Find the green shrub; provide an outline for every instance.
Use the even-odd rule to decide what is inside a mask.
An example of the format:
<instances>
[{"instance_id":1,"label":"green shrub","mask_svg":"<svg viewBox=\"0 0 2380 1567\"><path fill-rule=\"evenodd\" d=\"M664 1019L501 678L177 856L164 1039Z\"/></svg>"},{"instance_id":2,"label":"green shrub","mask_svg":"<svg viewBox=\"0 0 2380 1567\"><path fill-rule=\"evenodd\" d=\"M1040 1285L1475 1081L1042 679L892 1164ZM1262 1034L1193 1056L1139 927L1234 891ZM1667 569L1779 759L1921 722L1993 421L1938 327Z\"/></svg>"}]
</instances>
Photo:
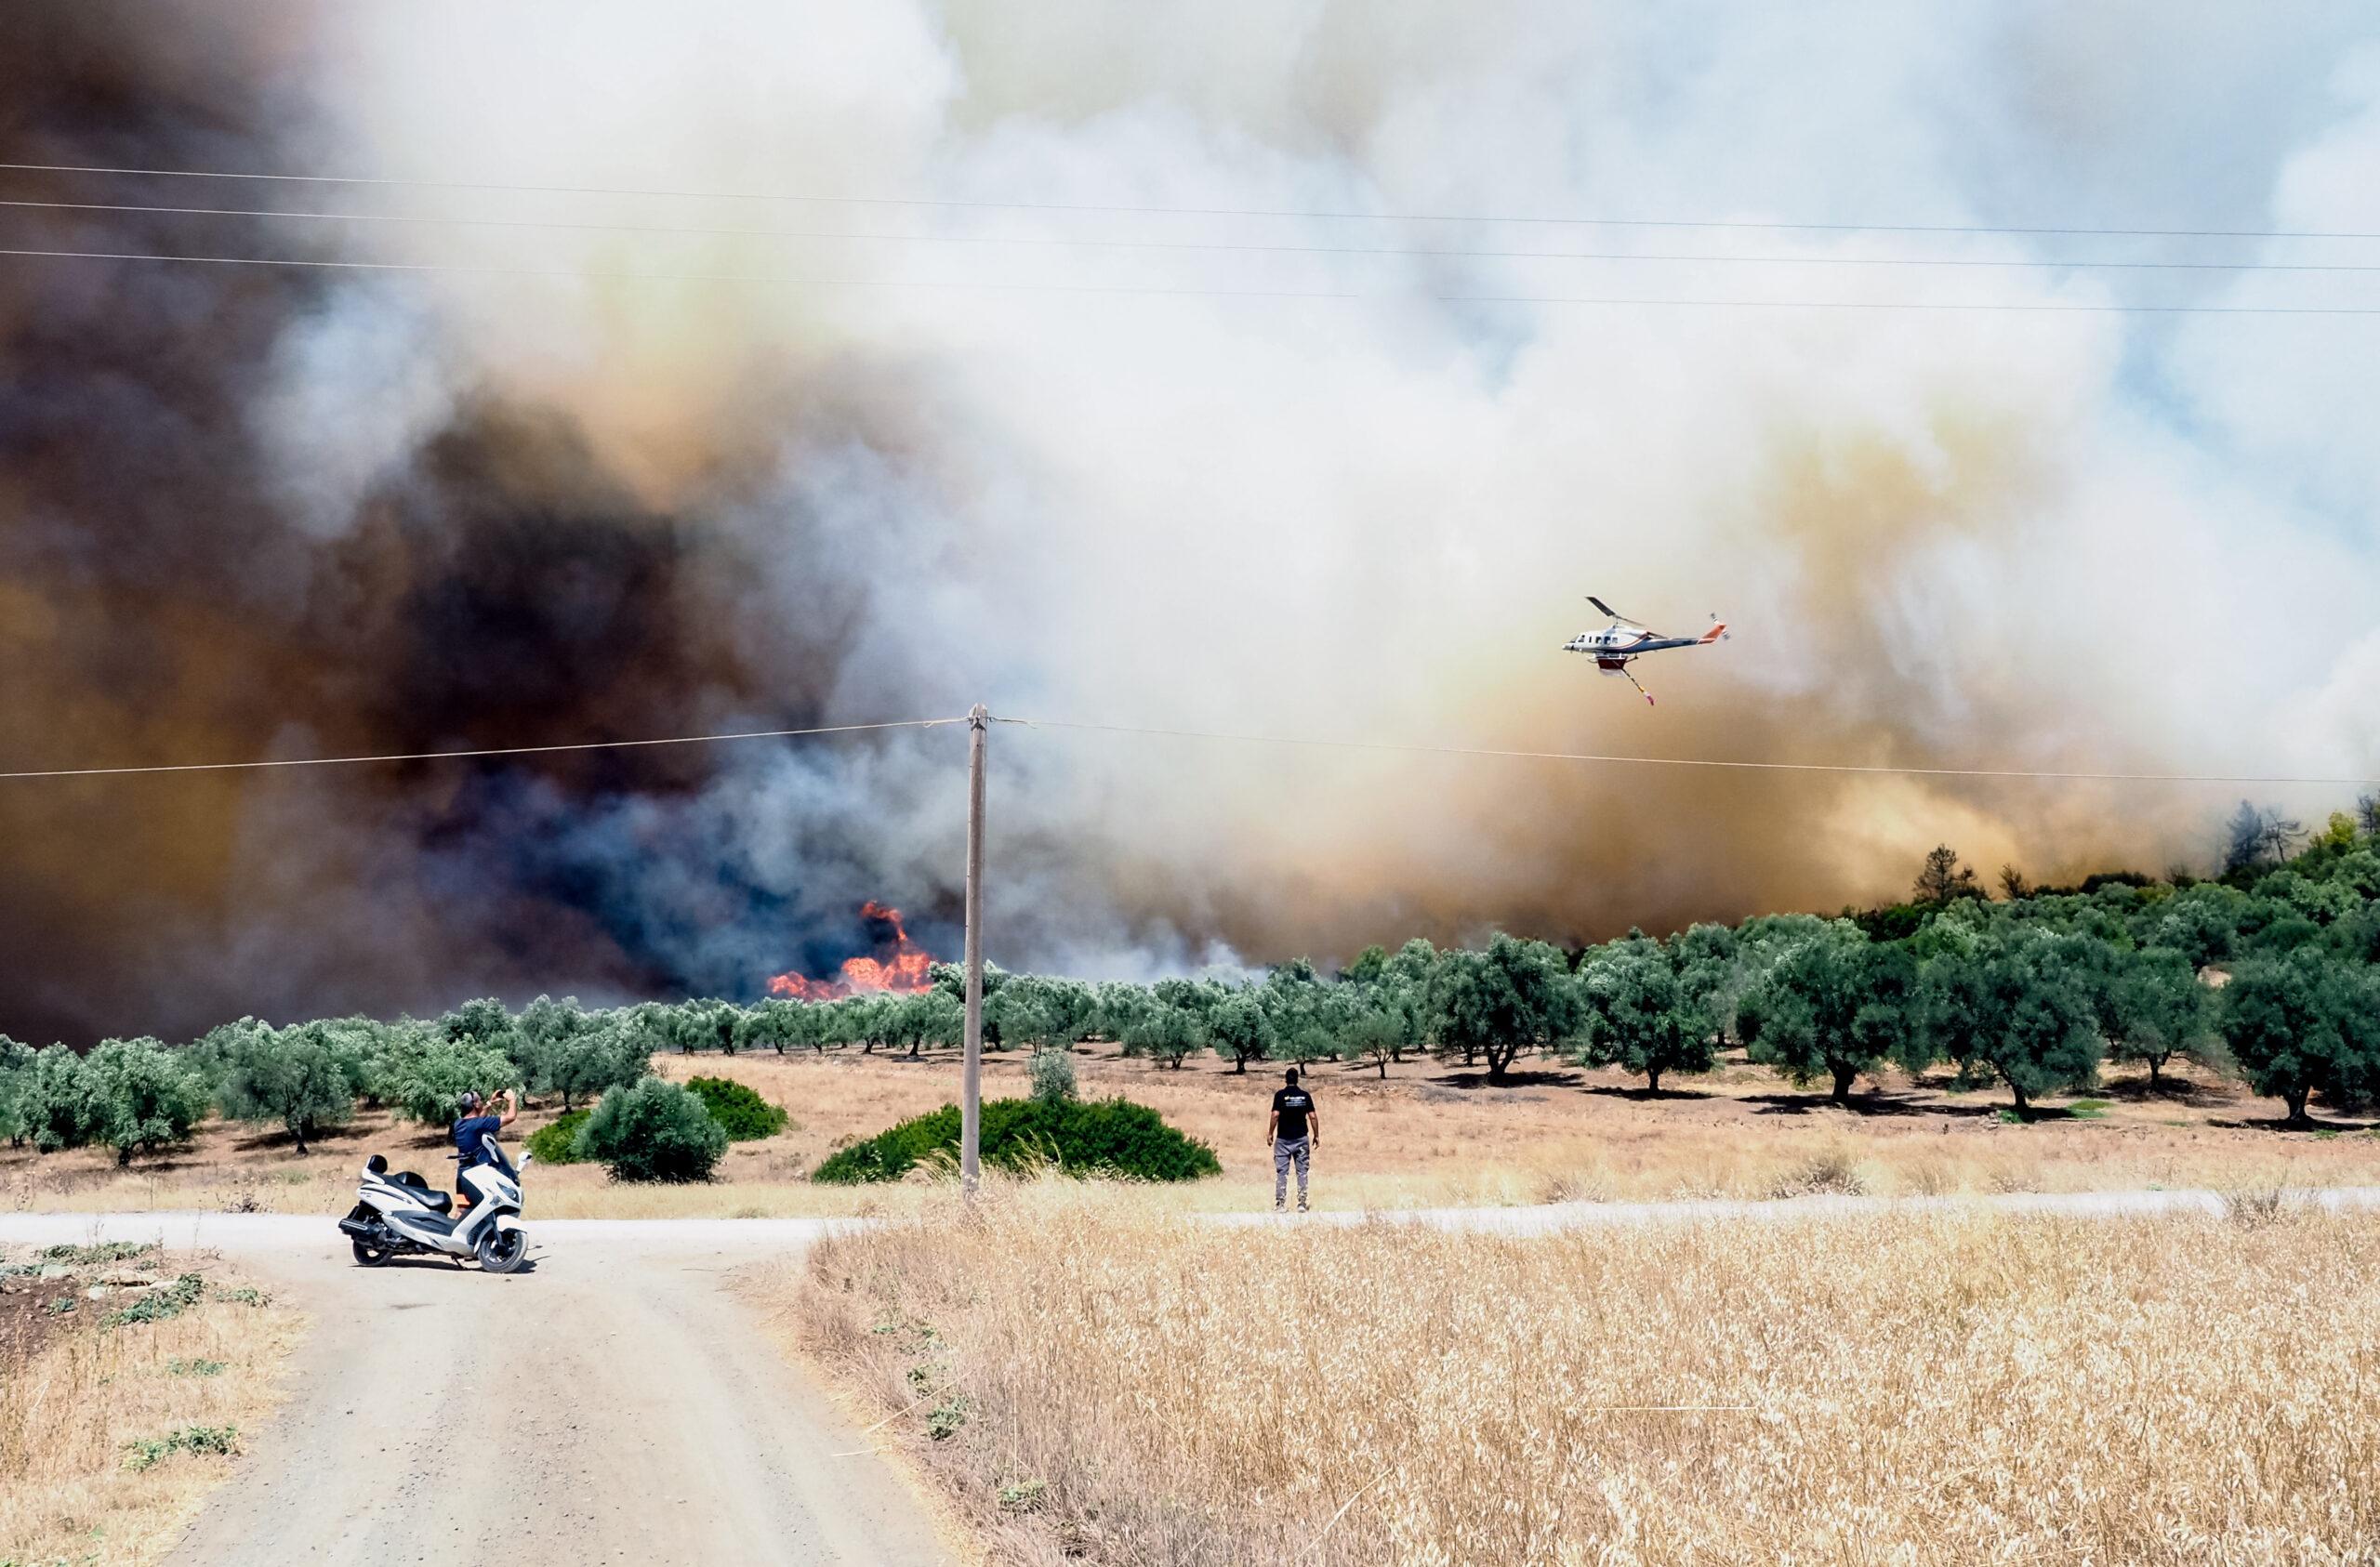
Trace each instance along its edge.
<instances>
[{"instance_id":1,"label":"green shrub","mask_svg":"<svg viewBox=\"0 0 2380 1567\"><path fill-rule=\"evenodd\" d=\"M139 1440L126 1443L126 1468L142 1471L176 1453L218 1455L231 1455L238 1453L237 1428L192 1426L178 1429L161 1438Z\"/></svg>"},{"instance_id":2,"label":"green shrub","mask_svg":"<svg viewBox=\"0 0 2380 1567\"><path fill-rule=\"evenodd\" d=\"M696 1182L709 1179L728 1143L727 1135L696 1095L681 1086L650 1076L630 1086L606 1092L578 1137L580 1155L605 1164L613 1179L638 1182Z\"/></svg>"},{"instance_id":3,"label":"green shrub","mask_svg":"<svg viewBox=\"0 0 2380 1567\"><path fill-rule=\"evenodd\" d=\"M699 1099L733 1142L766 1139L784 1130L790 1117L783 1108L769 1102L751 1087L731 1079L695 1076L685 1086Z\"/></svg>"},{"instance_id":4,"label":"green shrub","mask_svg":"<svg viewBox=\"0 0 2380 1567\"><path fill-rule=\"evenodd\" d=\"M76 1266L104 1265L140 1258L159 1249L157 1244L108 1241L89 1244L60 1244L42 1248L38 1255L42 1261Z\"/></svg>"},{"instance_id":5,"label":"green shrub","mask_svg":"<svg viewBox=\"0 0 2380 1567\"><path fill-rule=\"evenodd\" d=\"M1188 1180L1216 1174L1221 1170L1211 1148L1166 1125L1155 1111L1119 1099L1093 1102L1001 1100L984 1104L980 1147L985 1163L1016 1170L1051 1162L1071 1175L1106 1174L1150 1180ZM833 1184L895 1180L921 1163L956 1158L960 1117L956 1106L946 1106L834 1153L814 1173L813 1179Z\"/></svg>"},{"instance_id":6,"label":"green shrub","mask_svg":"<svg viewBox=\"0 0 2380 1567\"><path fill-rule=\"evenodd\" d=\"M169 1284L161 1284L142 1293L130 1305L109 1312L102 1319L102 1325L110 1328L170 1320L198 1303L204 1291L204 1277L195 1273L185 1273Z\"/></svg>"},{"instance_id":7,"label":"green shrub","mask_svg":"<svg viewBox=\"0 0 2380 1567\"><path fill-rule=\"evenodd\" d=\"M1043 1102L1057 1102L1074 1100L1077 1096L1077 1072L1072 1053L1062 1047L1035 1052L1029 1063L1028 1073L1031 1099Z\"/></svg>"},{"instance_id":8,"label":"green shrub","mask_svg":"<svg viewBox=\"0 0 2380 1567\"><path fill-rule=\"evenodd\" d=\"M553 1123L531 1134L525 1143L527 1152L539 1164L562 1165L582 1162L584 1157L577 1145L580 1133L593 1113L588 1107L566 1112Z\"/></svg>"}]
</instances>

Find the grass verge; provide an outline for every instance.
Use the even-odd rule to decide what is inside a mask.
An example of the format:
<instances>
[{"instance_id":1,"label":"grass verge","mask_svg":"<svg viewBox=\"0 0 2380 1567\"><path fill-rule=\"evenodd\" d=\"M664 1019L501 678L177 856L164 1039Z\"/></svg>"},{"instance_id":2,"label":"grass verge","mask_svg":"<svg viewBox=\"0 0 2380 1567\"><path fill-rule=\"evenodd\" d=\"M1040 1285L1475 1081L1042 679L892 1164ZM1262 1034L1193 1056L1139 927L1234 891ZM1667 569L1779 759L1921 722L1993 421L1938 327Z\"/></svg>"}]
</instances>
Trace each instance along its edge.
<instances>
[{"instance_id":1,"label":"grass verge","mask_svg":"<svg viewBox=\"0 0 2380 1567\"><path fill-rule=\"evenodd\" d=\"M225 1477L243 1433L253 1430L272 1407L277 1372L303 1325L300 1316L210 1258L95 1248L17 1249L0 1262L0 1563L123 1567L161 1560L207 1490Z\"/></svg>"},{"instance_id":2,"label":"grass verge","mask_svg":"<svg viewBox=\"0 0 2380 1567\"><path fill-rule=\"evenodd\" d=\"M998 1560L1126 1563L1710 1560L2300 1562L2363 1560L2380 1533L2380 1217L2284 1213L2255 1226L2206 1218L2089 1219L1952 1213L1808 1222L1727 1222L1514 1240L1387 1226L1223 1231L1145 1211L1130 1192L1047 1188L1000 1188L980 1209L824 1243L775 1283L807 1347L887 1419L875 1440L899 1442L974 1521Z\"/></svg>"}]
</instances>

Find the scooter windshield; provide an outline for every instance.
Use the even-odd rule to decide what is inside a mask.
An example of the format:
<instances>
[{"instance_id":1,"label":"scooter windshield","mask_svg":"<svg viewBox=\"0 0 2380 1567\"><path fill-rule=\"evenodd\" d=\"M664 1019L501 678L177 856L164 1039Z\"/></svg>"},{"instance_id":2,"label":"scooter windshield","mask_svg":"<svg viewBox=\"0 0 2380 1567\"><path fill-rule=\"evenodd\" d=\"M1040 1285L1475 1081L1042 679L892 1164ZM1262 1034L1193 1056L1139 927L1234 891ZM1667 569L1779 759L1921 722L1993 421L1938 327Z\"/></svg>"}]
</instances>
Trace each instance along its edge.
<instances>
[{"instance_id":1,"label":"scooter windshield","mask_svg":"<svg viewBox=\"0 0 2380 1567\"><path fill-rule=\"evenodd\" d=\"M483 1148L490 1162L508 1179L517 1181L519 1178L517 1170L507 1158L496 1138L491 1134L483 1134Z\"/></svg>"}]
</instances>

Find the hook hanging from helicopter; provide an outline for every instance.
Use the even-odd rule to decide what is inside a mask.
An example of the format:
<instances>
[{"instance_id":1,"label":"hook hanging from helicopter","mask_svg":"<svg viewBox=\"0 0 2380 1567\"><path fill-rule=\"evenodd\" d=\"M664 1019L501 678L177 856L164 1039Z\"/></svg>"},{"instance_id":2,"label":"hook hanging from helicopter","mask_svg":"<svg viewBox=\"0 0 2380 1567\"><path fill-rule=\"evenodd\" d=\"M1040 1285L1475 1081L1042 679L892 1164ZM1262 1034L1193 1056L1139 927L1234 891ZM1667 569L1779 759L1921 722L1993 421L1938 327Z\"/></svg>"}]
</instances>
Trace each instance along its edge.
<instances>
[{"instance_id":1,"label":"hook hanging from helicopter","mask_svg":"<svg viewBox=\"0 0 2380 1567\"><path fill-rule=\"evenodd\" d=\"M1610 618L1610 625L1603 630L1583 632L1563 645L1563 651L1592 655L1599 674L1627 678L1651 705L1655 700L1628 667L1633 661L1647 653L1683 648L1710 646L1728 639L1727 625L1713 614L1709 628L1696 637L1664 637L1620 614L1594 595L1586 596L1596 611Z\"/></svg>"}]
</instances>

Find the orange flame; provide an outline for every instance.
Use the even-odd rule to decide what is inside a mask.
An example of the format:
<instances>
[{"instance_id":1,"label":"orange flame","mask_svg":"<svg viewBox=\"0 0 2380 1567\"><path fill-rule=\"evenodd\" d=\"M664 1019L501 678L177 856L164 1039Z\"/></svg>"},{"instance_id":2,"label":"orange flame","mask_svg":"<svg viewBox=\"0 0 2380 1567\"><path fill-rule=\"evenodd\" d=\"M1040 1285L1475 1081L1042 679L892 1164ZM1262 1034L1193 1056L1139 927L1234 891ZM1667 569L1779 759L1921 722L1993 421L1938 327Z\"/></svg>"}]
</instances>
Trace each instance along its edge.
<instances>
[{"instance_id":1,"label":"orange flame","mask_svg":"<svg viewBox=\"0 0 2380 1567\"><path fill-rule=\"evenodd\" d=\"M908 936L900 910L870 901L861 905L861 918L892 928L889 940L879 939L878 955L853 957L841 965L840 979L811 979L792 971L771 978L768 988L773 995L811 1001L838 999L859 994L906 994L923 991L930 985L928 971L935 958Z\"/></svg>"}]
</instances>

